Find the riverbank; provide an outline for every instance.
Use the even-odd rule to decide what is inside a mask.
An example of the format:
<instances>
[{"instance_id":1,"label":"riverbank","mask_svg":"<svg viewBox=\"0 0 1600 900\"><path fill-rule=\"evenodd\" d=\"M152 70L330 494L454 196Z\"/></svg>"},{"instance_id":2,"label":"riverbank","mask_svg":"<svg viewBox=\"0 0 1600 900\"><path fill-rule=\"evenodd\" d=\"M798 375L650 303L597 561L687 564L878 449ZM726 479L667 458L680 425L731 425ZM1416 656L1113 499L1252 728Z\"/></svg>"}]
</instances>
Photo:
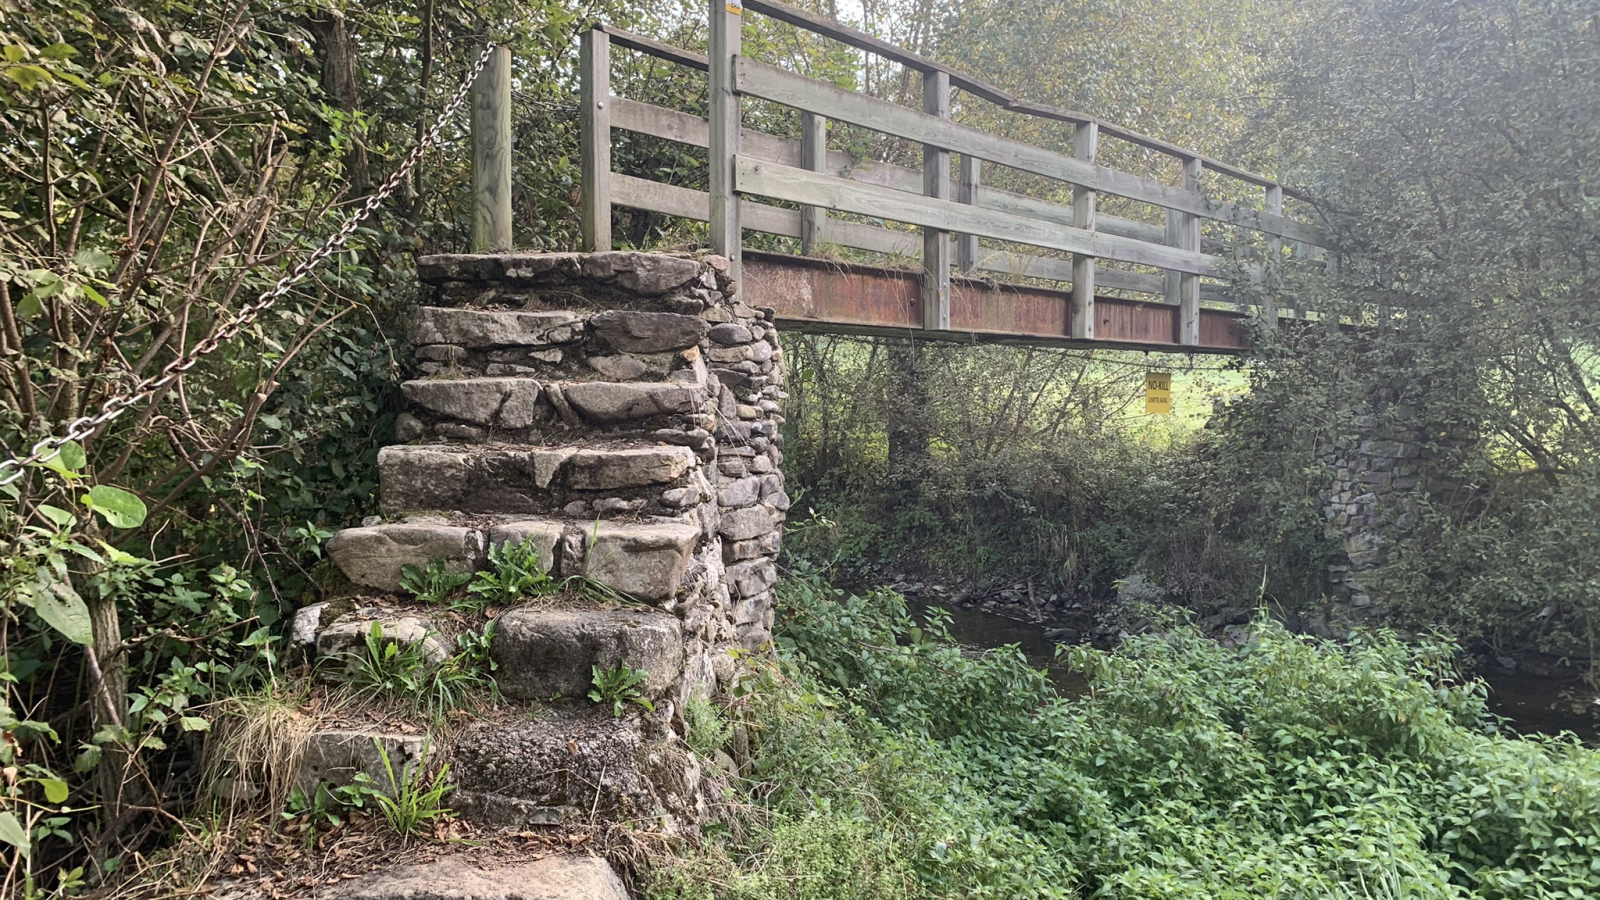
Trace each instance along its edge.
<instances>
[{"instance_id":1,"label":"riverbank","mask_svg":"<svg viewBox=\"0 0 1600 900\"><path fill-rule=\"evenodd\" d=\"M1088 643L1108 648L1130 633L1096 616L1107 614L1110 604L1062 609L1046 594L1037 606L1028 603L1026 583L984 591L949 587L940 583L897 579L885 586L906 596L909 606L919 618L931 607L950 614L950 634L964 646L978 650L1016 645L1032 665L1045 669L1059 692L1072 697L1086 689L1085 679L1057 663L1057 647ZM1508 666L1487 657L1475 657L1470 671L1488 684L1490 712L1508 720L1517 733L1554 735L1570 731L1590 746L1600 747L1600 702L1577 673L1561 676L1558 661L1542 659L1533 665ZM1228 641L1238 636L1249 612L1213 615L1197 624L1211 637Z\"/></svg>"}]
</instances>

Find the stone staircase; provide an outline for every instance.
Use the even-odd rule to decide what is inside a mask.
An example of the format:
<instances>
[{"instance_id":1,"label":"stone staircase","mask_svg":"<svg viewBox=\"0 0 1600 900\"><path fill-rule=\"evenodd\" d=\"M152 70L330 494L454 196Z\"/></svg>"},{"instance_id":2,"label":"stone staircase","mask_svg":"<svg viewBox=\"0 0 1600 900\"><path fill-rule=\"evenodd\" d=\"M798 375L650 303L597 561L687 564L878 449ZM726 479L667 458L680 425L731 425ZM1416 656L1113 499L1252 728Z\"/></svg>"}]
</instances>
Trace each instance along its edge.
<instances>
[{"instance_id":1,"label":"stone staircase","mask_svg":"<svg viewBox=\"0 0 1600 900\"><path fill-rule=\"evenodd\" d=\"M789 502L780 473L782 358L770 312L741 304L723 259L622 253L429 257L419 271L434 296L415 322L418 377L402 385L407 408L379 459L381 515L335 535L326 549L358 598L303 609L295 629L308 655L329 655L360 642L373 620L402 642L437 640L431 612L399 597L403 567L442 559L454 573L481 570L494 544L528 541L538 550L540 567L555 577L582 576L635 601L511 605L497 616L491 651L510 711L457 729L446 743L456 786L449 803L474 822L519 828L598 817L672 830L695 824L704 808L703 771L682 740L682 710L691 697L713 695L733 677L736 651L757 651L770 641L778 534ZM301 780L335 782L374 768L373 736L413 762L422 752L416 735L326 732L312 736ZM641 688L655 712L618 717L584 700L593 671L621 666L647 673Z\"/></svg>"}]
</instances>

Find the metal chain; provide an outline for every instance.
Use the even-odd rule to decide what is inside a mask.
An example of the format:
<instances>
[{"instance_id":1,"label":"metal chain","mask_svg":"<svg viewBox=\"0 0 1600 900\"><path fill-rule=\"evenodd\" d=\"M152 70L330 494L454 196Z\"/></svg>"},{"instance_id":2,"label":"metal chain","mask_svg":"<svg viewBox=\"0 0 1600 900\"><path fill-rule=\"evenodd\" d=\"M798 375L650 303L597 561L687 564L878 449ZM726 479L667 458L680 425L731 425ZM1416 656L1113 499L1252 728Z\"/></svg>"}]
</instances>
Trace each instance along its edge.
<instances>
[{"instance_id":1,"label":"metal chain","mask_svg":"<svg viewBox=\"0 0 1600 900\"><path fill-rule=\"evenodd\" d=\"M26 466L55 459L68 442L85 439L130 408L147 402L225 342L234 337L308 276L320 263L343 247L359 225L371 215L385 199L392 195L430 147L436 143L446 123L459 109L497 47L492 43L487 45L431 128L381 186L320 248L304 259L249 305L243 308L233 321L219 328L183 355L171 361L158 373L139 382L131 392L105 400L96 415L80 417L69 423L64 434L39 441L25 458L0 460L0 486L12 483L23 475Z\"/></svg>"}]
</instances>

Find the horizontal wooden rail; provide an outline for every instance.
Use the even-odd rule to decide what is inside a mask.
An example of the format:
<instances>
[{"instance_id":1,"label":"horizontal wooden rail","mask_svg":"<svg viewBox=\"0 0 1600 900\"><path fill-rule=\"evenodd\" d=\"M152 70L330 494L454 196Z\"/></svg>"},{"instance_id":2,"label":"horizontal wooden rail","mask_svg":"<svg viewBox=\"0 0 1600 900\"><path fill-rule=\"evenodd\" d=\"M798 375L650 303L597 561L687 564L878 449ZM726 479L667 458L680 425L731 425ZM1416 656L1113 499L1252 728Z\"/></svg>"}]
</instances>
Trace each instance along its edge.
<instances>
[{"instance_id":1,"label":"horizontal wooden rail","mask_svg":"<svg viewBox=\"0 0 1600 900\"><path fill-rule=\"evenodd\" d=\"M597 28L584 36L585 247L607 246L612 204L708 222L713 251L727 255L736 278L745 257L741 232L763 232L797 240L816 271L794 290L864 290L837 302L820 297L803 317L820 327L913 327L925 334L971 331L998 336L1183 347L1193 352L1233 352L1244 346L1238 311L1220 319L1214 303L1236 304L1219 280L1236 271L1228 259L1255 260L1261 247L1292 243L1303 260L1310 247L1334 249L1319 227L1284 216L1283 197L1296 196L1275 181L1074 111L1025 102L938 63L772 0L750 0L742 6L900 63L922 74L923 109L908 108L743 57L740 2L711 2L709 56L613 28ZM612 95L606 56L613 45L709 75L709 115L704 117ZM617 130L705 148L710 155L709 192L610 172L609 148ZM1074 124L1070 153L1003 137L950 120L951 87L1015 112ZM921 168L861 159L827 148L829 127L853 125L921 145ZM1185 178L1177 185L1101 165L1095 149L1101 138L1131 143L1180 160ZM799 141L742 127L740 97L763 99L801 112L804 137ZM829 281L827 265L861 269L829 258L829 247L857 248L915 266L903 273ZM1206 170L1264 189L1265 206L1213 200L1204 193L1198 176ZM985 163L1054 180L1059 190L1040 197L998 189ZM1144 216L1150 206L1166 213L1166 225L1101 214L1104 197L1124 197ZM1263 234L1259 246L1220 228L1204 235L1203 220ZM998 282L956 278L952 270L997 276ZM1102 294L1103 290L1157 296L1145 301ZM1042 197L1063 196L1070 187L1071 203ZM959 183L948 177L959 161Z\"/></svg>"},{"instance_id":2,"label":"horizontal wooden rail","mask_svg":"<svg viewBox=\"0 0 1600 900\"><path fill-rule=\"evenodd\" d=\"M1223 274L1223 261L1217 257L1147 243L1118 236L1087 231L1007 213L911 195L904 192L862 184L743 156L735 159L735 189L744 194L750 194L917 225L1143 265L1149 265L1195 275L1217 277Z\"/></svg>"},{"instance_id":3,"label":"horizontal wooden rail","mask_svg":"<svg viewBox=\"0 0 1600 900\"><path fill-rule=\"evenodd\" d=\"M701 222L709 221L709 193L615 173L612 177L613 204ZM909 260L920 260L923 240L919 233L848 221L830 220L828 224L828 243ZM1010 278L1031 278L1071 283L1072 268L1070 260L980 248L975 269ZM800 212L744 199L740 201L742 225L749 230L791 238L801 238ZM1165 291L1162 276L1102 268L1097 270L1097 288L1160 295ZM1212 303L1233 303L1232 298L1221 285L1202 284L1202 299Z\"/></svg>"},{"instance_id":4,"label":"horizontal wooden rail","mask_svg":"<svg viewBox=\"0 0 1600 900\"><path fill-rule=\"evenodd\" d=\"M1308 225L1234 204L1209 200L1198 193L1101 166L953 122L739 57L736 61L736 85L739 92L892 135L1107 193L1317 246L1330 244L1320 230Z\"/></svg>"},{"instance_id":5,"label":"horizontal wooden rail","mask_svg":"<svg viewBox=\"0 0 1600 900\"><path fill-rule=\"evenodd\" d=\"M1198 158L1203 167L1223 175L1263 187L1280 186L1286 196L1308 202L1312 199L1305 192L1281 185L1275 180L1214 159L1199 153L1080 112L1024 101L993 85L834 21L772 0L747 0L745 8L891 60L923 73L943 72L949 75L951 86L1013 112L1074 124L1096 123L1102 136L1110 137L1181 159Z\"/></svg>"},{"instance_id":6,"label":"horizontal wooden rail","mask_svg":"<svg viewBox=\"0 0 1600 900\"><path fill-rule=\"evenodd\" d=\"M621 97L614 97L611 126L705 149L709 146L709 121L698 116ZM915 193L921 191L922 171L885 162L859 159L842 152L828 151L828 172L851 180ZM1041 200L979 184L976 190L976 205L1068 225L1074 224L1072 206ZM801 166L801 143L750 129L741 129L741 148L750 155L786 165ZM1113 216L1099 215L1096 230L1159 244L1165 239L1164 227ZM1204 250L1214 253L1225 248L1223 242L1207 238Z\"/></svg>"},{"instance_id":7,"label":"horizontal wooden rail","mask_svg":"<svg viewBox=\"0 0 1600 900\"><path fill-rule=\"evenodd\" d=\"M596 25L594 29L609 35L612 42L625 48L704 72L709 70L708 58L704 55L656 41L619 28L603 25Z\"/></svg>"},{"instance_id":8,"label":"horizontal wooden rail","mask_svg":"<svg viewBox=\"0 0 1600 900\"><path fill-rule=\"evenodd\" d=\"M781 4L751 0L747 8L906 65L920 72L943 71L950 75L952 87L986 100L1012 112L1073 124L1095 123L1103 137L1111 137L1176 158L1198 158L1205 169L1258 186L1281 189L1285 197L1311 203L1312 199L1306 192L1281 184L1275 180L1168 142L1079 112L1020 100L992 85L858 31L801 10ZM704 55L674 47L613 26L597 26L621 46L701 71L708 71L708 61Z\"/></svg>"}]
</instances>

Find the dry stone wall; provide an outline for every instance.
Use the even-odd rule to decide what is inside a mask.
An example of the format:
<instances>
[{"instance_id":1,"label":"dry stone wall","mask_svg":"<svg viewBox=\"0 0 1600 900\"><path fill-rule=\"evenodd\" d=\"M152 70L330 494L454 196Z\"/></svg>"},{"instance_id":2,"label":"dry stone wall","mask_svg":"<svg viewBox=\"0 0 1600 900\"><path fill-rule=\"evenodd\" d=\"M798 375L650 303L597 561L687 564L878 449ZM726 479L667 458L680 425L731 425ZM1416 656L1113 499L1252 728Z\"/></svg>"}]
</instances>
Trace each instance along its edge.
<instances>
[{"instance_id":1,"label":"dry stone wall","mask_svg":"<svg viewBox=\"0 0 1600 900\"><path fill-rule=\"evenodd\" d=\"M453 802L482 820L522 827L555 821L578 808L692 821L702 807L696 766L672 735L690 698L715 693L733 677L737 650L758 650L771 640L779 533L789 504L781 472L783 362L771 311L743 304L723 258L617 252L589 254L452 255L423 258L418 269L431 294L414 327L419 376L401 386L408 407L397 423L396 443L379 451L381 515L334 536L327 553L363 598L361 604L303 609L296 631L313 657L356 644L374 621L401 642L437 641L415 609L389 609L371 598L398 595L404 567L441 560L456 573L482 570L495 544L527 541L537 550L540 567L555 577L581 576L627 595L630 603L575 601L514 605L499 615L491 646L501 691L510 701L549 708L513 726L486 722L463 729L451 750L458 787ZM654 713L618 721L583 700L593 668L639 670Z\"/></svg>"},{"instance_id":2,"label":"dry stone wall","mask_svg":"<svg viewBox=\"0 0 1600 900\"><path fill-rule=\"evenodd\" d=\"M1331 537L1338 541L1343 554L1329 565L1328 579L1337 607L1332 611L1336 616L1374 620L1386 612L1368 592L1381 578L1392 548L1413 537L1419 526L1419 500L1422 493L1443 494L1459 487L1439 474L1451 468L1440 464L1440 455L1451 452L1455 445L1438 439L1454 429L1428 420L1411 405L1397 401L1392 391L1377 391L1350 417L1345 428L1319 442L1318 456L1330 478L1321 508Z\"/></svg>"}]
</instances>

